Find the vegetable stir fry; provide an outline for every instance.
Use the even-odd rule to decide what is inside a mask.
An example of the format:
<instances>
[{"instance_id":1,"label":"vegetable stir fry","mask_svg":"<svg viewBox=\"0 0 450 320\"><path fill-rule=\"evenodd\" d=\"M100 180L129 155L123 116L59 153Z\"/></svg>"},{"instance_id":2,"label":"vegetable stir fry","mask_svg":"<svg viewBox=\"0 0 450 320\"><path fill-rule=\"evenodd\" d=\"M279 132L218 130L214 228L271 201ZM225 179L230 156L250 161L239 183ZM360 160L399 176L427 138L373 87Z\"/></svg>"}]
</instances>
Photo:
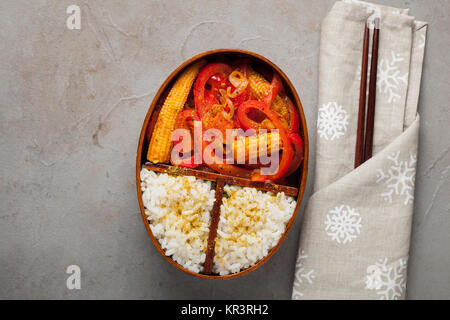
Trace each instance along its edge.
<instances>
[{"instance_id":1,"label":"vegetable stir fry","mask_svg":"<svg viewBox=\"0 0 450 320\"><path fill-rule=\"evenodd\" d=\"M224 174L247 178L257 181L283 182L284 178L294 173L299 167L303 159L303 143L300 133L300 124L298 110L285 92L280 76L274 71L262 74L256 72L247 60L239 60L231 64L216 62L207 64L202 60L187 68L175 82L161 108L155 111L154 117L147 133L149 144L147 159L154 163L170 163L175 166L194 168L207 166L211 170ZM276 155L279 160L274 171L267 174L266 168L271 165L258 158L261 153L268 155Z\"/></svg>"}]
</instances>

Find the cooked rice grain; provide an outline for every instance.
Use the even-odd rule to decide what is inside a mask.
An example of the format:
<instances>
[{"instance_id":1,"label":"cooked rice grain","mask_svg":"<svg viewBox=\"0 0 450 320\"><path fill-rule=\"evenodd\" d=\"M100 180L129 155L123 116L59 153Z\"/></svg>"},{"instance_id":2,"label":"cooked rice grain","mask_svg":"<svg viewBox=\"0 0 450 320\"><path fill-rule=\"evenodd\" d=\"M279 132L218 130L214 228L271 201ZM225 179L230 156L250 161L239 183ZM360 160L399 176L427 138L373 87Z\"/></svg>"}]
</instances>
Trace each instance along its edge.
<instances>
[{"instance_id":1,"label":"cooked rice grain","mask_svg":"<svg viewBox=\"0 0 450 320\"><path fill-rule=\"evenodd\" d=\"M225 195L221 208L221 212L216 243L213 271L222 275L239 272L255 264L267 255L272 248L278 243L295 209L296 203L294 198L281 193L266 192L251 188L226 185L224 189Z\"/></svg>"},{"instance_id":2,"label":"cooked rice grain","mask_svg":"<svg viewBox=\"0 0 450 320\"><path fill-rule=\"evenodd\" d=\"M205 260L210 220L210 215L215 199L215 192L210 181L203 181L194 177L178 176L172 176L162 173L156 173L143 168L140 173L142 197L151 230L159 242L166 255L171 257L175 261L189 270L197 273L201 271Z\"/></svg>"}]
</instances>

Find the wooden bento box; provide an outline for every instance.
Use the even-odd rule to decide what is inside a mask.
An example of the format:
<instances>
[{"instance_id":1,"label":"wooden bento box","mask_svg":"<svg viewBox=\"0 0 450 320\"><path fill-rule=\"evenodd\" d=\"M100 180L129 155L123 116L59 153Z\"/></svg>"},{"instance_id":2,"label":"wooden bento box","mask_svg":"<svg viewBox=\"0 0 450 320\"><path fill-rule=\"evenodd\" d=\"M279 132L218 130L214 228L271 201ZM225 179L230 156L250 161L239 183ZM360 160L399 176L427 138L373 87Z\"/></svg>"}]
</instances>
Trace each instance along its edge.
<instances>
[{"instance_id":1,"label":"wooden bento box","mask_svg":"<svg viewBox=\"0 0 450 320\"><path fill-rule=\"evenodd\" d=\"M235 49L220 49L201 53L187 60L172 72L164 82L154 97L146 115L141 131L137 150L136 165L136 180L138 200L143 221L150 237L154 245L161 254L170 264L183 271L194 276L209 279L229 279L244 275L258 268L270 258L277 250L285 239L299 211L307 180L309 147L306 121L300 99L292 83L280 68L266 58L253 52ZM202 166L195 168L178 167L168 163L156 163L148 161L147 156L149 146L159 111L170 90L182 72L194 64L202 60L210 63L240 61L245 61L256 70L261 70L262 75L278 74L281 79L284 97L288 97L295 107L298 113L298 123L299 129L297 133L301 138L303 145L303 159L297 170L279 183L256 181L244 177L232 176L206 169ZM192 268L183 266L174 260L163 247L152 230L149 216L143 201L143 187L141 179L141 172L144 168L159 175L167 173L170 177L193 176L200 181L210 181L211 189L211 194L214 194L214 202L211 209L207 239L203 239L203 247L205 259L201 269L196 271ZM290 197L296 201L292 215L285 223L285 227L277 243L267 251L266 255L260 258L251 265L243 268L237 267L235 271L227 274L222 272L214 273L214 262L218 237L218 228L223 201L227 201L224 192L224 186L234 186L254 188L263 191L255 193L259 195L267 193L273 196L283 192L285 196ZM224 255L221 263L226 260ZM194 237L193 241L199 241Z\"/></svg>"}]
</instances>

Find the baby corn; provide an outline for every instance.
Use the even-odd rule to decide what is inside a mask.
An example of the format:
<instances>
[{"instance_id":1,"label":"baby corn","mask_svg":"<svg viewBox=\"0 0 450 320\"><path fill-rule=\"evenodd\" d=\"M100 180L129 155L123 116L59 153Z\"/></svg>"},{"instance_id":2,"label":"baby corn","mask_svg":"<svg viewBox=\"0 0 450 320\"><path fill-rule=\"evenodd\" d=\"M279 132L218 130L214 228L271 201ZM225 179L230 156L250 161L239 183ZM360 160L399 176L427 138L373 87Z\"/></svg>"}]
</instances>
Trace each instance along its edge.
<instances>
[{"instance_id":1,"label":"baby corn","mask_svg":"<svg viewBox=\"0 0 450 320\"><path fill-rule=\"evenodd\" d=\"M151 139L147 155L148 160L153 163L164 163L170 160L171 137L178 114L182 111L193 83L201 67L205 64L205 60L201 60L186 69L179 77L171 89L160 111Z\"/></svg>"},{"instance_id":2,"label":"baby corn","mask_svg":"<svg viewBox=\"0 0 450 320\"><path fill-rule=\"evenodd\" d=\"M242 161L240 160L245 159L246 164L250 162L255 163L259 156L260 157L267 154L267 156L279 151L281 147L281 140L278 132L268 132L270 133L259 134L240 138L233 142L233 148L234 156L235 160Z\"/></svg>"},{"instance_id":3,"label":"baby corn","mask_svg":"<svg viewBox=\"0 0 450 320\"><path fill-rule=\"evenodd\" d=\"M269 93L270 83L261 75L255 71L250 67L248 67L248 74L249 86L251 91L259 100L263 100L265 96ZM280 96L281 95L277 95L273 101L271 105L271 109L280 117L280 121L284 127L288 127L287 119L289 119L289 112L288 108L286 104Z\"/></svg>"}]
</instances>

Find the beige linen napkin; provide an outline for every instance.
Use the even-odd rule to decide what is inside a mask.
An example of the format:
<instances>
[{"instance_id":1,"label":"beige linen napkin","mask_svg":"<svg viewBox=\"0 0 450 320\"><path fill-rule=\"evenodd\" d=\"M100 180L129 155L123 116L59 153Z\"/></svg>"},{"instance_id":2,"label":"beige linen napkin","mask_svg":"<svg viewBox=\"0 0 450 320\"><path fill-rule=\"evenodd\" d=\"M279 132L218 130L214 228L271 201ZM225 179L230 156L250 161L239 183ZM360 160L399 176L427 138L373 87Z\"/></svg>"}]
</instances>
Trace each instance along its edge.
<instances>
[{"instance_id":1,"label":"beige linen napkin","mask_svg":"<svg viewBox=\"0 0 450 320\"><path fill-rule=\"evenodd\" d=\"M356 1L337 1L323 22L320 47L319 94L317 130L316 167L314 187L314 193L309 200L303 218L293 289L292 299L404 299L406 290L406 275L413 208L414 187L419 125L417 110L427 25L408 15L408 11ZM374 17L381 17L374 141L374 157L358 168L354 169L363 34L365 21L373 21Z\"/></svg>"}]
</instances>

